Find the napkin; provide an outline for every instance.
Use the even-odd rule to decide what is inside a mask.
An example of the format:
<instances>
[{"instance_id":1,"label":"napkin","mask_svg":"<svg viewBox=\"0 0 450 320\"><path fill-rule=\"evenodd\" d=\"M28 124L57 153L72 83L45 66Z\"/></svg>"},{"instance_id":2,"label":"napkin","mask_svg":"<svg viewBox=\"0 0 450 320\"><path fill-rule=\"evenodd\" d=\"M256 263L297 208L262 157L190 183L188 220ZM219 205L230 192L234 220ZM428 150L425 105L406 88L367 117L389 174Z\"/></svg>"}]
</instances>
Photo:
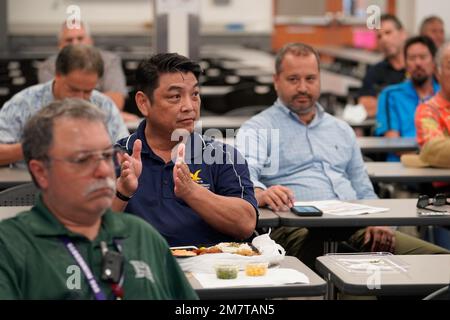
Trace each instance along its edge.
<instances>
[{"instance_id":1,"label":"napkin","mask_svg":"<svg viewBox=\"0 0 450 320\"><path fill-rule=\"evenodd\" d=\"M310 283L309 278L304 274L294 269L280 268L275 268L271 269L269 268L265 276L250 277L245 275L245 272L239 271L237 279L218 279L215 274L209 273L191 273L199 282L203 288L218 288L242 286L256 286L279 285L299 283L308 284Z\"/></svg>"}]
</instances>

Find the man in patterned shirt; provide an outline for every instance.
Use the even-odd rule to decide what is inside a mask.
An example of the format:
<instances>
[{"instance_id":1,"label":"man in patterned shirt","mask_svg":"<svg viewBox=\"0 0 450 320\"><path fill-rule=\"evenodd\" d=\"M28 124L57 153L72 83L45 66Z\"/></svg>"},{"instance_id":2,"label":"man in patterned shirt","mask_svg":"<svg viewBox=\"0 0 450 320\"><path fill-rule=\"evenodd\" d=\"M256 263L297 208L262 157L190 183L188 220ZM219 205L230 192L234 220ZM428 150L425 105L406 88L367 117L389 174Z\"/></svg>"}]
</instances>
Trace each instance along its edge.
<instances>
[{"instance_id":1,"label":"man in patterned shirt","mask_svg":"<svg viewBox=\"0 0 450 320\"><path fill-rule=\"evenodd\" d=\"M437 77L441 85L441 89L436 95L426 102L419 105L415 115L415 123L418 143L421 147L427 142L436 138L450 137L450 43L446 43L438 52L436 57L437 73Z\"/></svg>"},{"instance_id":2,"label":"man in patterned shirt","mask_svg":"<svg viewBox=\"0 0 450 320\"><path fill-rule=\"evenodd\" d=\"M103 74L103 62L98 49L87 45L70 45L62 49L58 56L56 63L56 75L54 79L43 84L33 86L25 89L13 96L0 110L0 165L16 163L23 159L21 140L23 129L28 119L45 106L56 100L61 100L65 98L81 98L92 103L106 113L106 119L111 140L115 141L128 135L128 131L116 107L110 98L95 90L98 80Z\"/></svg>"},{"instance_id":3,"label":"man in patterned shirt","mask_svg":"<svg viewBox=\"0 0 450 320\"><path fill-rule=\"evenodd\" d=\"M450 43L445 43L438 51L435 61L437 67L437 71L436 75L441 85L441 89L436 95L426 102L419 105L415 115L415 121L417 140L421 148L426 144L432 141L437 143L441 148L450 148L450 54ZM436 227L434 234L436 240L439 244L450 248L450 236L447 230ZM450 193L450 184L441 182L434 182L431 189L427 193ZM430 162L430 165L443 165L440 163L436 163Z\"/></svg>"}]
</instances>

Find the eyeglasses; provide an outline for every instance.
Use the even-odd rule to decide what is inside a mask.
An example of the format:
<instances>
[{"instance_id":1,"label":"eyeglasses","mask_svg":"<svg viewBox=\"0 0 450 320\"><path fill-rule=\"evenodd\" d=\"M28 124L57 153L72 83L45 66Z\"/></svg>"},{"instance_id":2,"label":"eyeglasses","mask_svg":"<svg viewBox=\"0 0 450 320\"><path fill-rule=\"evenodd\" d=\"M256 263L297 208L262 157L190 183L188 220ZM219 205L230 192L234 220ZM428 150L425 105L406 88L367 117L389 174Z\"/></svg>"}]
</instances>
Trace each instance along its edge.
<instances>
[{"instance_id":1,"label":"eyeglasses","mask_svg":"<svg viewBox=\"0 0 450 320\"><path fill-rule=\"evenodd\" d=\"M436 196L435 197L430 199L431 198L427 195L420 195L418 199L416 207L422 209L439 212L446 212L446 210L443 211L430 208L426 208L429 206L442 206L446 205L450 203L447 199L447 195L445 194L436 194Z\"/></svg>"},{"instance_id":2,"label":"eyeglasses","mask_svg":"<svg viewBox=\"0 0 450 320\"><path fill-rule=\"evenodd\" d=\"M69 163L74 165L77 169L80 174L91 174L98 168L100 161L106 161L109 165L113 165L116 171L120 166L118 158L118 154L124 152L118 148L110 148L104 150L92 152L79 153L79 154L73 157L61 158L53 157L49 157L50 161L61 161Z\"/></svg>"}]
</instances>

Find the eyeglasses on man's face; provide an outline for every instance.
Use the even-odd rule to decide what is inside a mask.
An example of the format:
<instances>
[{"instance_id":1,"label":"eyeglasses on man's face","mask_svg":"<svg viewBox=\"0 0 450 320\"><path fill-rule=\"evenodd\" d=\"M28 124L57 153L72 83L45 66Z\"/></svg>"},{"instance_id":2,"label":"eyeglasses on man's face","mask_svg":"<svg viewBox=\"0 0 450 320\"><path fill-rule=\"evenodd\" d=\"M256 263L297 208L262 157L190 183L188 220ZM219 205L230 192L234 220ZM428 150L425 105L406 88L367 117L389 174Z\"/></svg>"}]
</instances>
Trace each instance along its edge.
<instances>
[{"instance_id":1,"label":"eyeglasses on man's face","mask_svg":"<svg viewBox=\"0 0 450 320\"><path fill-rule=\"evenodd\" d=\"M101 161L105 161L109 165L113 166L116 171L120 166L118 155L119 153L123 153L123 150L114 147L103 150L90 152L82 152L78 154L71 157L57 158L59 157L49 157L49 161L57 161L66 162L71 164L78 170L76 171L83 175L86 174L90 174L94 172L98 167Z\"/></svg>"}]
</instances>

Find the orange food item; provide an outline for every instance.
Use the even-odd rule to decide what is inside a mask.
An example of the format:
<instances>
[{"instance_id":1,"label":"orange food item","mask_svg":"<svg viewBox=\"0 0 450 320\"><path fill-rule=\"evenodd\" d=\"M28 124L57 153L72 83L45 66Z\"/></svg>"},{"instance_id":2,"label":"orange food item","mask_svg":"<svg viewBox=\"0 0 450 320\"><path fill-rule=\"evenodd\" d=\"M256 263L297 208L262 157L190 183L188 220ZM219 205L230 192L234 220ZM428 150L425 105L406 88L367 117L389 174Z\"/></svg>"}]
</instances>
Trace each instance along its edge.
<instances>
[{"instance_id":1,"label":"orange food item","mask_svg":"<svg viewBox=\"0 0 450 320\"><path fill-rule=\"evenodd\" d=\"M182 249L174 249L176 250L172 250L172 254L177 257L182 257L195 256L198 254L195 251Z\"/></svg>"},{"instance_id":2,"label":"orange food item","mask_svg":"<svg viewBox=\"0 0 450 320\"><path fill-rule=\"evenodd\" d=\"M263 276L267 273L268 263L248 263L245 268L245 272L247 276Z\"/></svg>"},{"instance_id":3,"label":"orange food item","mask_svg":"<svg viewBox=\"0 0 450 320\"><path fill-rule=\"evenodd\" d=\"M214 246L213 247L205 248L201 248L193 251L198 255L207 254L218 253L222 253L222 251L221 249Z\"/></svg>"},{"instance_id":4,"label":"orange food item","mask_svg":"<svg viewBox=\"0 0 450 320\"><path fill-rule=\"evenodd\" d=\"M238 254L244 256L254 256L259 255L259 253L252 250L246 249L240 249L236 251L235 254Z\"/></svg>"}]
</instances>

